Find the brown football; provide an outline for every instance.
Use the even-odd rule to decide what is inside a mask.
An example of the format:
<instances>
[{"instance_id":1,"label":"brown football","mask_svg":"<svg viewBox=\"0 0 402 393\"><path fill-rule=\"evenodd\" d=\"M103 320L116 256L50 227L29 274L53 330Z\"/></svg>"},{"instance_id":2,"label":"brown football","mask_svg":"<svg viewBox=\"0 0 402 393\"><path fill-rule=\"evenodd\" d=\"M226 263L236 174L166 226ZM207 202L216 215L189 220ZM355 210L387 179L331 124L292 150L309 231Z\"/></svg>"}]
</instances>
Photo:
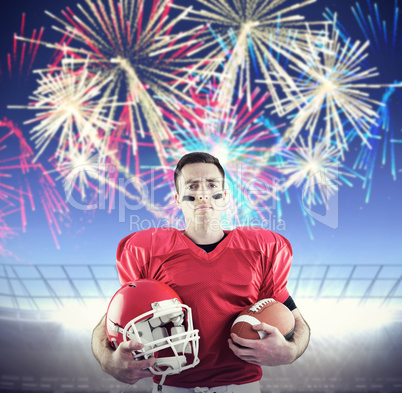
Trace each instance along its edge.
<instances>
[{"instance_id":1,"label":"brown football","mask_svg":"<svg viewBox=\"0 0 402 393\"><path fill-rule=\"evenodd\" d=\"M254 331L251 327L262 322L266 323L277 328L284 336L288 340L292 337L295 325L295 320L292 312L283 304L272 299L263 299L248 307L240 313L234 322L231 328L231 333L235 333L240 337L248 339L261 339L265 337L267 333L260 331Z\"/></svg>"}]
</instances>

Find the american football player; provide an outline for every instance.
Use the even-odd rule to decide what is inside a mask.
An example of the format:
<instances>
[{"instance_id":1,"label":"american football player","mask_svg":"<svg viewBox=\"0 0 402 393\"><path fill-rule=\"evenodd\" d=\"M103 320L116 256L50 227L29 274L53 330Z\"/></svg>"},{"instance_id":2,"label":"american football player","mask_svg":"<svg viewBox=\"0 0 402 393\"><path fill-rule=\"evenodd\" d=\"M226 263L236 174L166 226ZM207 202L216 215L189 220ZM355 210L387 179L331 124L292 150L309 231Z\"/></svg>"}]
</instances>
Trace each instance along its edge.
<instances>
[{"instance_id":1,"label":"american football player","mask_svg":"<svg viewBox=\"0 0 402 393\"><path fill-rule=\"evenodd\" d=\"M152 375L152 369L158 360L153 356L142 359L135 358L132 353L142 349L144 345L134 339L125 341L112 349L107 337L104 318L94 330L92 342L93 353L105 371L121 381L132 384L145 377L153 376L154 383L153 392L162 391L167 393L204 391L258 393L262 371L261 366L271 366L291 363L303 354L309 342L310 330L286 288L292 257L292 250L289 241L279 234L263 228L241 227L231 230L222 230L221 214L228 204L229 196L225 184L225 173L218 159L207 153L195 152L182 157L175 170L176 202L185 217L185 230L170 228L153 228L131 234L120 241L117 252L117 266L122 286L137 279L153 279L166 284L175 291L185 304L191 308L194 328L198 329L200 338L197 365L167 376L161 385L161 375ZM295 318L296 322L292 339L287 341L275 327L262 323L252 327L258 331L263 331L268 334L262 340L248 340L229 333L232 324L238 314L246 307L264 298L272 298L288 306Z\"/></svg>"}]
</instances>

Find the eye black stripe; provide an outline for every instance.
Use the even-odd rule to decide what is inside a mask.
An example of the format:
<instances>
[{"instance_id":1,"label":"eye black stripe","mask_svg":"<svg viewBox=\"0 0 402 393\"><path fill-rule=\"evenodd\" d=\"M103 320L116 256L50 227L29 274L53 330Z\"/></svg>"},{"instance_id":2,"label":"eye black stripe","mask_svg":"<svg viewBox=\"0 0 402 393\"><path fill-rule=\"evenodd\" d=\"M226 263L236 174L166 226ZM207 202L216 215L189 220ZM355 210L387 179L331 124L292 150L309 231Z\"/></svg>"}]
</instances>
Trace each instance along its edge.
<instances>
[{"instance_id":1,"label":"eye black stripe","mask_svg":"<svg viewBox=\"0 0 402 393\"><path fill-rule=\"evenodd\" d=\"M195 199L195 197L187 195L185 195L184 197L183 195L182 201L194 201Z\"/></svg>"}]
</instances>

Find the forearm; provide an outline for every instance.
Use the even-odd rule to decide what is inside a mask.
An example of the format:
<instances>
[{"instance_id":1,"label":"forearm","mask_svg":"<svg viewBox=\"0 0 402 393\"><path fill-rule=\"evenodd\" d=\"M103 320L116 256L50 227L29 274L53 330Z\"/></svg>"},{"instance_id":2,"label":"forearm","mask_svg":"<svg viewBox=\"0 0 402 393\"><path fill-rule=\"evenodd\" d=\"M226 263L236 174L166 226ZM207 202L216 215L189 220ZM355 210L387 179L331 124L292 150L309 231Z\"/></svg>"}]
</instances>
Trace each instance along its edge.
<instances>
[{"instance_id":1,"label":"forearm","mask_svg":"<svg viewBox=\"0 0 402 393\"><path fill-rule=\"evenodd\" d=\"M107 336L105 328L105 317L104 315L99 323L94 329L93 331L91 344L92 350L94 356L101 366L104 371L107 372L109 371L105 369L105 364L104 359L112 355L113 349L110 345Z\"/></svg>"},{"instance_id":2,"label":"forearm","mask_svg":"<svg viewBox=\"0 0 402 393\"><path fill-rule=\"evenodd\" d=\"M155 358L150 358L138 361L133 358L133 351L137 351L142 349L143 345L133 340L120 343L115 351L109 343L105 327L105 315L93 331L91 345L93 354L101 366L104 372L108 373L119 381L130 384L135 384L138 380L152 376L152 373L148 370L155 364Z\"/></svg>"},{"instance_id":3,"label":"forearm","mask_svg":"<svg viewBox=\"0 0 402 393\"><path fill-rule=\"evenodd\" d=\"M302 316L299 310L295 308L292 312L295 318L295 327L293 335L290 341L293 345L293 358L292 362L299 358L305 351L308 345L310 338L310 329L308 325Z\"/></svg>"}]
</instances>

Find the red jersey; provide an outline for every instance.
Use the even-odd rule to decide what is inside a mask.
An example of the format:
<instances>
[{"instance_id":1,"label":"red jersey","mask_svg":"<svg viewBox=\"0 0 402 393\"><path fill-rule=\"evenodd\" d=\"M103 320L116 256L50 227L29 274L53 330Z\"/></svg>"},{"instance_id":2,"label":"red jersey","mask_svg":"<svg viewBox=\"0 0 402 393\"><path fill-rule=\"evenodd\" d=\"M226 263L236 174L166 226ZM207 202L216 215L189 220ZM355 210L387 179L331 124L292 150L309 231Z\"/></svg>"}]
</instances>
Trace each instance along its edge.
<instances>
[{"instance_id":1,"label":"red jersey","mask_svg":"<svg viewBox=\"0 0 402 393\"><path fill-rule=\"evenodd\" d=\"M188 388L199 386L213 387L231 384L243 384L260 380L262 376L261 367L246 362L234 355L228 345L228 341L231 325L239 313L245 308L264 298L273 298L283 303L289 296L286 286L292 258L292 251L289 242L281 235L265 229L250 227L242 227L229 231L224 231L227 235L212 252L207 253L190 240L183 232L172 228L153 228L129 235L120 242L117 252L117 266L121 283L144 278L156 279L165 283L175 290L185 304L192 308L194 328L199 330L200 339L199 348L200 363L196 367L166 378L165 385ZM154 382L158 382L161 378L154 375Z\"/></svg>"}]
</instances>

